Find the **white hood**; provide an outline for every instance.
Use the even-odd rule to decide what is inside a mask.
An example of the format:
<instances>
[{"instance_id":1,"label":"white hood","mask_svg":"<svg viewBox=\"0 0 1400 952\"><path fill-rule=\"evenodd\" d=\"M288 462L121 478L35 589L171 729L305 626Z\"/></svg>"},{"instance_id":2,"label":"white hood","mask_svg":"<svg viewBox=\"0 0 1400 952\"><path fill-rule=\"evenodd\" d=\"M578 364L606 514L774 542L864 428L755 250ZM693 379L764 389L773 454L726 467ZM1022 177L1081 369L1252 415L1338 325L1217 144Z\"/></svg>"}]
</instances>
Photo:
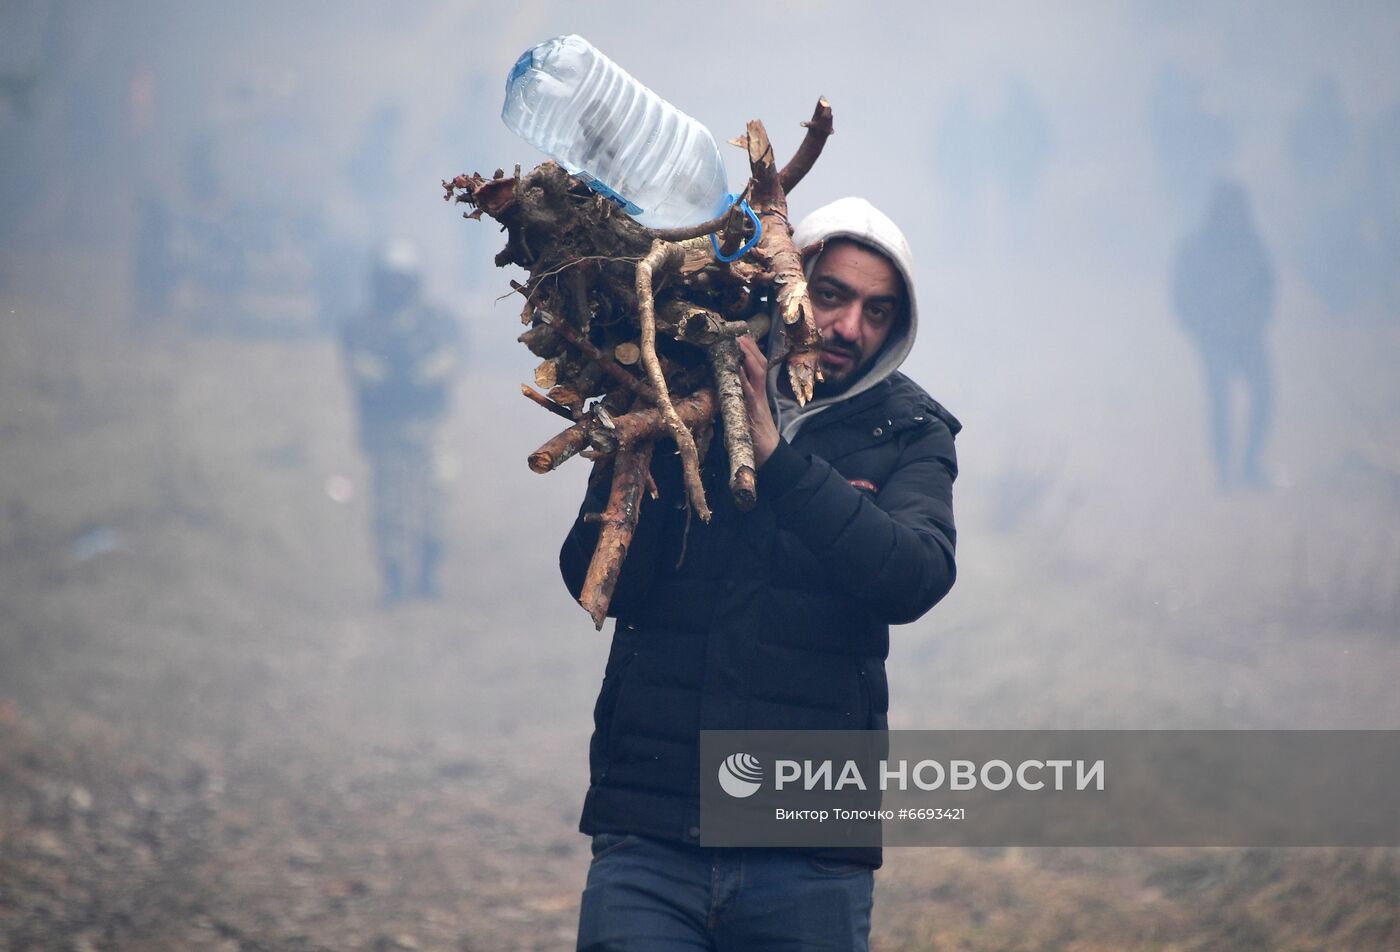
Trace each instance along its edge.
<instances>
[{"instance_id":1,"label":"white hood","mask_svg":"<svg viewBox=\"0 0 1400 952\"><path fill-rule=\"evenodd\" d=\"M825 242L835 238L848 238L877 249L891 261L902 276L907 296L907 317L885 343L876 359L850 387L840 394L812 400L803 409L777 389L780 367L771 370L768 383L770 398L777 410L779 429L785 439L793 439L803 422L830 405L850 398L873 387L895 372L912 350L918 327L918 312L912 268L912 255L906 238L894 222L863 198L847 197L823 206L807 216L797 225L793 236L796 247L804 255L804 266L809 277ZM779 322L775 320L767 348L771 356L781 344Z\"/></svg>"}]
</instances>

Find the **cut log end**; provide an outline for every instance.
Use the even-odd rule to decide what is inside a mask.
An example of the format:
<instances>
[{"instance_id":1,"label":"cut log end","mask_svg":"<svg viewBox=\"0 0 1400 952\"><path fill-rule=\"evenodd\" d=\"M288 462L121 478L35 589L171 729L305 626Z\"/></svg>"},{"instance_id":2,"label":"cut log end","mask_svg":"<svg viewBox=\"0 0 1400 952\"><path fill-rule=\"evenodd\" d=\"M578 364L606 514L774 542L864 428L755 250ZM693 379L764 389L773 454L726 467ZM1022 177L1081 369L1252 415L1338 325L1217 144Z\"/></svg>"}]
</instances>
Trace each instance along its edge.
<instances>
[{"instance_id":1,"label":"cut log end","mask_svg":"<svg viewBox=\"0 0 1400 952\"><path fill-rule=\"evenodd\" d=\"M601 631L607 616L607 604L595 605L589 612L595 627L595 631Z\"/></svg>"},{"instance_id":2,"label":"cut log end","mask_svg":"<svg viewBox=\"0 0 1400 952\"><path fill-rule=\"evenodd\" d=\"M734 474L730 486L736 507L741 511L751 511L757 503L756 478L756 472L748 466L740 466Z\"/></svg>"}]
</instances>

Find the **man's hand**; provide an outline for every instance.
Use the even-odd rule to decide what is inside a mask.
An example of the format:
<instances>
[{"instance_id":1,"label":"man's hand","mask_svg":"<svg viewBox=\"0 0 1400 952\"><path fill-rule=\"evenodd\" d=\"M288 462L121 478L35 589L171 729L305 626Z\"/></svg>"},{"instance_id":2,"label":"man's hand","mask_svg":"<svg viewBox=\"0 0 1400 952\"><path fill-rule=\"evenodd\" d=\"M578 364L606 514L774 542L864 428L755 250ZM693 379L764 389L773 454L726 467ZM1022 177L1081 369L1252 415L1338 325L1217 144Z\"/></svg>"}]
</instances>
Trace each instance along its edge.
<instances>
[{"instance_id":1,"label":"man's hand","mask_svg":"<svg viewBox=\"0 0 1400 952\"><path fill-rule=\"evenodd\" d=\"M750 335L737 338L741 353L741 379L751 424L752 438L756 468L761 468L777 446L779 437L770 406L766 383L768 363L756 341Z\"/></svg>"}]
</instances>

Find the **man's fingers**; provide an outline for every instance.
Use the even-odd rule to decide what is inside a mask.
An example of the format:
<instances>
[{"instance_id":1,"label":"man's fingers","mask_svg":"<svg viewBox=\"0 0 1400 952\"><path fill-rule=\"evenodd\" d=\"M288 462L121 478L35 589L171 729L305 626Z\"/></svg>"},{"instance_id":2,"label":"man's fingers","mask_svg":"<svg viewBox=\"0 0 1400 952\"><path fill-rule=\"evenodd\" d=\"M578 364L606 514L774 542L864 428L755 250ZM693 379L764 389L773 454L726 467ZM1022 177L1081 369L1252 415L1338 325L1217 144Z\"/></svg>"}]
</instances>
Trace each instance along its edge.
<instances>
[{"instance_id":1,"label":"man's fingers","mask_svg":"<svg viewBox=\"0 0 1400 952\"><path fill-rule=\"evenodd\" d=\"M755 373L755 369L752 363L746 362L738 375L746 394L754 394L760 392L766 393L766 375L762 373Z\"/></svg>"},{"instance_id":2,"label":"man's fingers","mask_svg":"<svg viewBox=\"0 0 1400 952\"><path fill-rule=\"evenodd\" d=\"M742 385L744 398L749 417L751 422L760 421L769 417L770 412L766 386L755 385L746 374L740 374L739 377Z\"/></svg>"},{"instance_id":3,"label":"man's fingers","mask_svg":"<svg viewBox=\"0 0 1400 952\"><path fill-rule=\"evenodd\" d=\"M743 390L744 397L751 409L755 407L757 403L757 393L755 387L746 374L740 374L739 376Z\"/></svg>"},{"instance_id":4,"label":"man's fingers","mask_svg":"<svg viewBox=\"0 0 1400 952\"><path fill-rule=\"evenodd\" d=\"M767 371L767 362L759 349L757 344L752 338L740 337L739 342L743 358L743 372L741 376L747 381L756 385L761 381L765 380Z\"/></svg>"}]
</instances>

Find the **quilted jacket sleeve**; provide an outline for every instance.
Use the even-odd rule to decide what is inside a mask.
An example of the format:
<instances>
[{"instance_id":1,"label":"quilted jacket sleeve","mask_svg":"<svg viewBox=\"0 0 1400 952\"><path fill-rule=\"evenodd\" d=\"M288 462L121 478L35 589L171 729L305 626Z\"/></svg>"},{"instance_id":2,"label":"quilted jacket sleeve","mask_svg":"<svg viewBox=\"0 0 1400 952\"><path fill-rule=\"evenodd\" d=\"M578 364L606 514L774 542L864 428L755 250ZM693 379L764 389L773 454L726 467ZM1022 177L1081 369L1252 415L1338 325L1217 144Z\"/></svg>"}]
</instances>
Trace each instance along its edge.
<instances>
[{"instance_id":1,"label":"quilted jacket sleeve","mask_svg":"<svg viewBox=\"0 0 1400 952\"><path fill-rule=\"evenodd\" d=\"M958 471L953 436L942 420L936 420L903 436L896 467L874 499L850 485L828 462L781 442L760 471L760 493L772 498L779 522L831 566L848 590L887 624L914 622L947 594L955 581L955 533L952 509L952 485Z\"/></svg>"}]
</instances>

